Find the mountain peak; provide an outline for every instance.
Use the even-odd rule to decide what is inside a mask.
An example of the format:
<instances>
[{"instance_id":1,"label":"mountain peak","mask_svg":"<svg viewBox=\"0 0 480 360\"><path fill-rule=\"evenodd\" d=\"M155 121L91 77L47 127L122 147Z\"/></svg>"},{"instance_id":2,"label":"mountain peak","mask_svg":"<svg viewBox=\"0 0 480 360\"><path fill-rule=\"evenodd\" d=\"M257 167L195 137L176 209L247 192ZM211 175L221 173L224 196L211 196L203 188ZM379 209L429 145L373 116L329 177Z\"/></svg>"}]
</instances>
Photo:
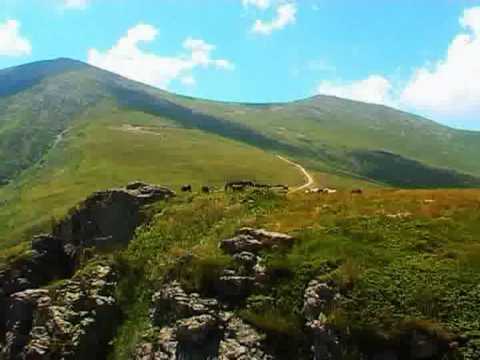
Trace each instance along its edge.
<instances>
[{"instance_id":1,"label":"mountain peak","mask_svg":"<svg viewBox=\"0 0 480 360\"><path fill-rule=\"evenodd\" d=\"M68 58L56 58L56 59L40 61L0 70L0 96L8 96L13 95L40 82L45 78L66 72L83 69L89 67L89 65L80 61Z\"/></svg>"}]
</instances>

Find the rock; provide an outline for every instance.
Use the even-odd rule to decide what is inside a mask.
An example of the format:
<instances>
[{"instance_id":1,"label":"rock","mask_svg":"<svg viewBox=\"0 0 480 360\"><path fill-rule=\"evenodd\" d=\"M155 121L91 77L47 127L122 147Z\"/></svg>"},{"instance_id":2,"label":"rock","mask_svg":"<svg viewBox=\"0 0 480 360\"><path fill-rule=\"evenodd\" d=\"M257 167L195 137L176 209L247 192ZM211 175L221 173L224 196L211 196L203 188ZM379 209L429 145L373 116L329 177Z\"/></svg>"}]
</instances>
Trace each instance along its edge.
<instances>
[{"instance_id":1,"label":"rock","mask_svg":"<svg viewBox=\"0 0 480 360\"><path fill-rule=\"evenodd\" d=\"M238 235L233 238L223 240L220 245L220 248L227 253L232 254L243 252L258 253L263 247L262 242L249 235Z\"/></svg>"},{"instance_id":2,"label":"rock","mask_svg":"<svg viewBox=\"0 0 480 360\"><path fill-rule=\"evenodd\" d=\"M109 265L97 265L85 273L50 290L40 289L24 291L10 295L6 331L6 344L2 351L3 358L7 360L14 359L68 359L103 358L106 354L108 343L113 335L119 316L119 311L114 297L117 275Z\"/></svg>"},{"instance_id":3,"label":"rock","mask_svg":"<svg viewBox=\"0 0 480 360\"><path fill-rule=\"evenodd\" d=\"M308 284L304 294L304 303L302 312L307 320L312 321L318 319L319 314L326 314L331 311L336 301L339 301L340 296L333 283L321 282L317 280L312 280Z\"/></svg>"},{"instance_id":4,"label":"rock","mask_svg":"<svg viewBox=\"0 0 480 360\"><path fill-rule=\"evenodd\" d=\"M216 292L221 299L230 302L235 302L235 303L244 299L250 295L254 287L255 281L255 277L251 276L243 276L232 273L227 273L220 277L216 285Z\"/></svg>"},{"instance_id":5,"label":"rock","mask_svg":"<svg viewBox=\"0 0 480 360\"><path fill-rule=\"evenodd\" d=\"M198 294L194 293L187 295L178 282L174 282L165 285L153 295L152 299L151 318L154 325L159 326L176 319L181 319L204 314L213 314L217 313L219 305L217 299L201 298Z\"/></svg>"},{"instance_id":6,"label":"rock","mask_svg":"<svg viewBox=\"0 0 480 360\"><path fill-rule=\"evenodd\" d=\"M334 360L342 358L341 344L339 335L333 327L326 323L326 318L324 318L307 322L306 326L313 340L312 345L313 360Z\"/></svg>"},{"instance_id":7,"label":"rock","mask_svg":"<svg viewBox=\"0 0 480 360\"><path fill-rule=\"evenodd\" d=\"M243 228L236 232L236 235L232 238L221 241L220 248L224 251L230 254L237 254L243 252L249 252L255 254L261 250L276 247L292 247L294 240L294 238L286 234L271 232L263 229Z\"/></svg>"},{"instance_id":8,"label":"rock","mask_svg":"<svg viewBox=\"0 0 480 360\"><path fill-rule=\"evenodd\" d=\"M268 231L264 229L255 229L253 228L245 227L240 229L235 233L238 235L247 235L252 237L260 241L264 248L271 248L275 246L282 247L290 247L293 245L294 239L292 236L286 234L275 232Z\"/></svg>"},{"instance_id":9,"label":"rock","mask_svg":"<svg viewBox=\"0 0 480 360\"><path fill-rule=\"evenodd\" d=\"M238 317L231 316L226 322L224 337L220 343L219 356L219 360L265 360L274 359L266 353L262 345L266 337L257 332L254 328L247 324Z\"/></svg>"},{"instance_id":10,"label":"rock","mask_svg":"<svg viewBox=\"0 0 480 360\"><path fill-rule=\"evenodd\" d=\"M238 253L233 256L236 262L246 270L244 271L252 271L256 264L257 264L258 260L257 256L250 252L244 251L240 253Z\"/></svg>"},{"instance_id":11,"label":"rock","mask_svg":"<svg viewBox=\"0 0 480 360\"><path fill-rule=\"evenodd\" d=\"M246 359L270 360L263 347L265 336L260 334L232 313L228 313L221 310L217 300L213 299L201 298L197 293L187 294L176 281L165 285L153 296L151 313L154 325L161 328L154 331L159 335L139 345L135 353L135 359L147 360L154 359L192 359L197 360L211 359L228 360L233 359L248 360Z\"/></svg>"},{"instance_id":12,"label":"rock","mask_svg":"<svg viewBox=\"0 0 480 360\"><path fill-rule=\"evenodd\" d=\"M185 343L199 345L207 341L207 339L213 336L218 336L216 334L219 330L219 319L211 315L207 314L204 314L177 321L175 333L178 341Z\"/></svg>"}]
</instances>

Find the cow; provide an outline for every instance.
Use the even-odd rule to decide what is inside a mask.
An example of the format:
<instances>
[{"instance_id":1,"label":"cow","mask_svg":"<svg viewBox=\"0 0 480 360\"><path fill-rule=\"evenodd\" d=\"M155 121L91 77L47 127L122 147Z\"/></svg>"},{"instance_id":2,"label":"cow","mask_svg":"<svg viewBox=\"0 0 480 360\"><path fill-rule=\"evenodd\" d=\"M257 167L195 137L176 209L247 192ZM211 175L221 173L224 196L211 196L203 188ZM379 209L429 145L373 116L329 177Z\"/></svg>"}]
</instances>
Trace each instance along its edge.
<instances>
[{"instance_id":1,"label":"cow","mask_svg":"<svg viewBox=\"0 0 480 360\"><path fill-rule=\"evenodd\" d=\"M192 192L192 186L189 184L185 184L187 185L183 185L181 188L181 191L184 192Z\"/></svg>"},{"instance_id":2,"label":"cow","mask_svg":"<svg viewBox=\"0 0 480 360\"><path fill-rule=\"evenodd\" d=\"M226 183L225 187L225 191L242 191L246 189L246 188L250 188L255 187L256 184L252 181L247 180L243 180L241 181L234 181Z\"/></svg>"},{"instance_id":3,"label":"cow","mask_svg":"<svg viewBox=\"0 0 480 360\"><path fill-rule=\"evenodd\" d=\"M363 194L363 190L361 189L353 189L351 192L351 194L356 194L360 195Z\"/></svg>"},{"instance_id":4,"label":"cow","mask_svg":"<svg viewBox=\"0 0 480 360\"><path fill-rule=\"evenodd\" d=\"M211 192L211 188L208 186L202 186L201 189L202 193L203 193L207 194Z\"/></svg>"}]
</instances>

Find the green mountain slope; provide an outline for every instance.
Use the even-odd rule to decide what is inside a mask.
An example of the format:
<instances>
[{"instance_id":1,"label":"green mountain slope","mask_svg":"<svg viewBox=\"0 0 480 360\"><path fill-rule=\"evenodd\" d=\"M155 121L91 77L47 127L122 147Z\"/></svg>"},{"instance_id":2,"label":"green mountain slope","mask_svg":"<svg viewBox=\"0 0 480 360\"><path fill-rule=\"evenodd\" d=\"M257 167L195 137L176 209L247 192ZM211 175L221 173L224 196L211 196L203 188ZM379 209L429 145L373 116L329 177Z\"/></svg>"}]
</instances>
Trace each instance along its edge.
<instances>
[{"instance_id":1,"label":"green mountain slope","mask_svg":"<svg viewBox=\"0 0 480 360\"><path fill-rule=\"evenodd\" d=\"M59 59L25 65L0 71L0 185L0 242L13 244L23 237L46 228L52 217L62 216L66 210L92 191L140 179L177 187L184 183L191 183L197 187L203 184L220 185L227 180L252 178L262 182L285 183L293 186L303 183L304 179L298 169L275 156L281 154L300 163L317 176L317 185L332 185L332 179L341 186L365 186L365 182L405 187L480 187L480 133L454 130L425 119L389 108L322 96L284 104L240 104L213 102L174 95L74 60Z\"/></svg>"},{"instance_id":2,"label":"green mountain slope","mask_svg":"<svg viewBox=\"0 0 480 360\"><path fill-rule=\"evenodd\" d=\"M480 133L452 129L423 118L385 107L323 96L282 104L236 104L207 101L173 95L73 60L60 59L26 65L0 71L0 179L14 178L17 174L39 160L54 142L56 137L70 125L83 112L103 101L108 100L119 107L132 109L168 118L186 128L195 128L253 145L267 150L285 153L303 161L315 169L361 176L399 186L407 186L405 182L396 180L398 176L382 176L377 178L369 169L362 167L357 155L359 152L372 151L370 158L376 158L375 152L384 151L415 161L415 165L408 166L408 171L414 174L418 166L427 165L423 172L428 172L433 167L438 168L427 181L413 178L407 183L414 187L443 186L475 186L476 180L450 171L480 176L480 161L477 155L480 149ZM444 174L451 180L435 182L439 174Z\"/></svg>"}]
</instances>

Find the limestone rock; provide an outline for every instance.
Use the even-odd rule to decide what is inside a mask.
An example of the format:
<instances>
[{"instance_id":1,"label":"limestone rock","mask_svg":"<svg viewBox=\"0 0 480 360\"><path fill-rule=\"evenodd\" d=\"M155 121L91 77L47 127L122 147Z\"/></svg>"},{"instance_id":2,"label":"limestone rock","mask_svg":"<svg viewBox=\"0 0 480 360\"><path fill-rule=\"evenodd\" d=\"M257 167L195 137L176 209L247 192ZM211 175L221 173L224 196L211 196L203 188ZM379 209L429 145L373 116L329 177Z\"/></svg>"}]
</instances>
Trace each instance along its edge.
<instances>
[{"instance_id":1,"label":"limestone rock","mask_svg":"<svg viewBox=\"0 0 480 360\"><path fill-rule=\"evenodd\" d=\"M108 342L112 336L119 317L117 304L113 296L115 291L117 276L113 269L106 265L97 265L85 274L64 283L50 290L41 289L27 290L9 296L9 302L6 332L6 343L2 351L3 358L7 360L14 359L69 359L102 358L105 354Z\"/></svg>"},{"instance_id":2,"label":"limestone rock","mask_svg":"<svg viewBox=\"0 0 480 360\"><path fill-rule=\"evenodd\" d=\"M321 282L317 280L312 280L308 284L304 294L304 298L303 313L306 319L311 321L318 319L319 314L325 314L332 310L335 302L339 300L340 295L332 282Z\"/></svg>"},{"instance_id":3,"label":"limestone rock","mask_svg":"<svg viewBox=\"0 0 480 360\"><path fill-rule=\"evenodd\" d=\"M158 326L170 321L177 319L181 319L198 315L207 314L213 314L217 313L219 306L217 299L201 298L197 293L188 294L183 290L178 282L175 281L165 285L157 292L153 295L152 300L151 318L154 325Z\"/></svg>"},{"instance_id":4,"label":"limestone rock","mask_svg":"<svg viewBox=\"0 0 480 360\"><path fill-rule=\"evenodd\" d=\"M223 240L220 244L220 248L231 255L243 252L250 252L256 254L261 250L276 247L291 247L294 241L293 237L286 234L268 231L264 229L242 228L238 230L233 238Z\"/></svg>"}]
</instances>

